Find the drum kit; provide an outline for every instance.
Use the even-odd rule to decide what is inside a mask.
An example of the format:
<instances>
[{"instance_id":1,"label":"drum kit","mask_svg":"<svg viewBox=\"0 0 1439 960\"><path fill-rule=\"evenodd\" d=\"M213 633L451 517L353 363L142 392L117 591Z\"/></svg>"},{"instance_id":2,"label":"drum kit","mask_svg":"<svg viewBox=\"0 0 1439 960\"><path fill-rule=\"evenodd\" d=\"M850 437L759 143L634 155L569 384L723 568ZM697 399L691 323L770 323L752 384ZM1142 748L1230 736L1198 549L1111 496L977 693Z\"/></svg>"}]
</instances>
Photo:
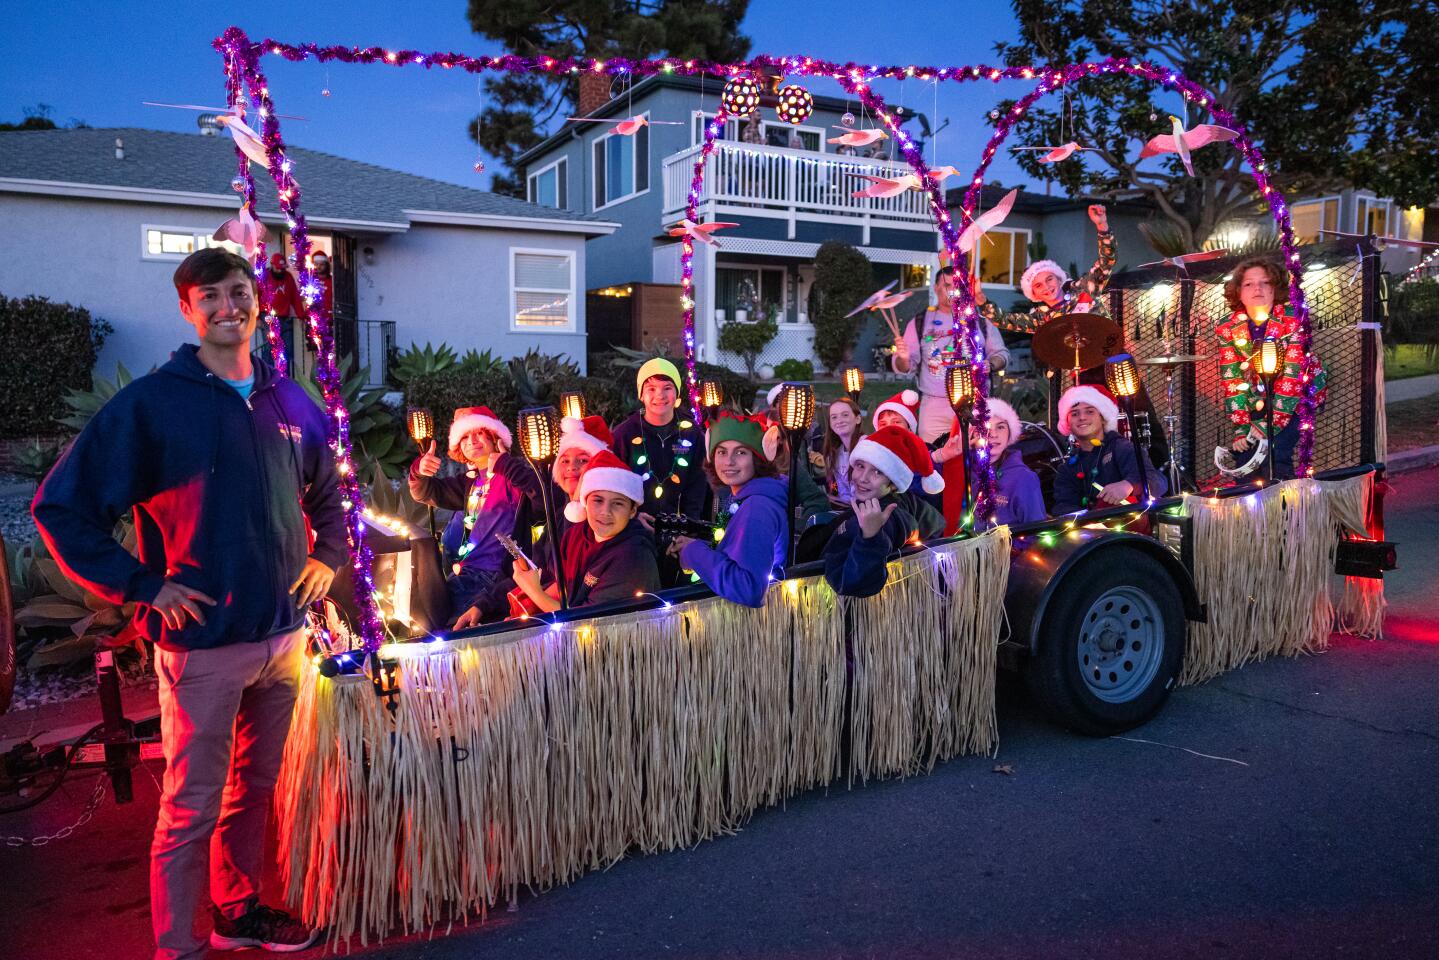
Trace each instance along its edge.
<instances>
[{"instance_id":1,"label":"drum kit","mask_svg":"<svg viewBox=\"0 0 1439 960\"><path fill-rule=\"evenodd\" d=\"M1088 313L1070 313L1054 315L1034 333L1031 349L1036 360L1052 370L1070 370L1074 384L1079 382L1081 372L1101 365L1109 357L1123 350L1124 338L1120 327L1106 316ZM1183 467L1178 458L1181 447L1180 418L1175 407L1174 376L1180 366L1199 362L1207 358L1198 354L1170 354L1138 361L1141 366L1162 368L1166 378L1166 410L1162 418L1169 456L1160 469L1166 476L1171 492L1184 489ZM1149 414L1137 410L1129 430L1136 432L1141 443L1147 446L1150 438Z\"/></svg>"}]
</instances>

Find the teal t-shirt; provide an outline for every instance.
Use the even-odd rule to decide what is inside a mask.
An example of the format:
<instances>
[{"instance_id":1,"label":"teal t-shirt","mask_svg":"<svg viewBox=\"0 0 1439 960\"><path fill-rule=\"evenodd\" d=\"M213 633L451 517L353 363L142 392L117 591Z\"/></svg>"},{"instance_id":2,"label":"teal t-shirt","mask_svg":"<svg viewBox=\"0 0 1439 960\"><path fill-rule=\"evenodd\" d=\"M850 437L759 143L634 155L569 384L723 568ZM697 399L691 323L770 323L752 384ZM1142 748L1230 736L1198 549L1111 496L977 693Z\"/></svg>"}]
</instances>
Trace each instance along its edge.
<instances>
[{"instance_id":1,"label":"teal t-shirt","mask_svg":"<svg viewBox=\"0 0 1439 960\"><path fill-rule=\"evenodd\" d=\"M242 380L233 380L222 378L229 385L239 393L243 399L247 400L252 391L255 376L251 376Z\"/></svg>"}]
</instances>

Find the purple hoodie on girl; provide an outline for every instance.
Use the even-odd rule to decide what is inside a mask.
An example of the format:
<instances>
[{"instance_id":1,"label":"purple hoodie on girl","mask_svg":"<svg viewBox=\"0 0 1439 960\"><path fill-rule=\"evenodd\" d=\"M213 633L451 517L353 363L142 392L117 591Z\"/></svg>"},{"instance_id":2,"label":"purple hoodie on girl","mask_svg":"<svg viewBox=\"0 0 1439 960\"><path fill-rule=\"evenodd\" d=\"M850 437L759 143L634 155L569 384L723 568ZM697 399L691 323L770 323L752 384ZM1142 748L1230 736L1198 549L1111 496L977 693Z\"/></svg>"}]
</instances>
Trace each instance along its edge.
<instances>
[{"instance_id":1,"label":"purple hoodie on girl","mask_svg":"<svg viewBox=\"0 0 1439 960\"><path fill-rule=\"evenodd\" d=\"M739 505L726 527L725 536L717 546L697 541L687 544L680 553L681 566L695 572L715 594L736 603L752 607L762 607L772 571L786 562L788 530L787 516L787 487L784 481L774 478L754 478L744 485L733 499Z\"/></svg>"},{"instance_id":2,"label":"purple hoodie on girl","mask_svg":"<svg viewBox=\"0 0 1439 960\"><path fill-rule=\"evenodd\" d=\"M1021 449L1011 446L1005 450L995 465L996 478L994 499L995 507L993 526L1022 524L1046 519L1048 515L1045 507L1039 478L1024 462Z\"/></svg>"}]
</instances>

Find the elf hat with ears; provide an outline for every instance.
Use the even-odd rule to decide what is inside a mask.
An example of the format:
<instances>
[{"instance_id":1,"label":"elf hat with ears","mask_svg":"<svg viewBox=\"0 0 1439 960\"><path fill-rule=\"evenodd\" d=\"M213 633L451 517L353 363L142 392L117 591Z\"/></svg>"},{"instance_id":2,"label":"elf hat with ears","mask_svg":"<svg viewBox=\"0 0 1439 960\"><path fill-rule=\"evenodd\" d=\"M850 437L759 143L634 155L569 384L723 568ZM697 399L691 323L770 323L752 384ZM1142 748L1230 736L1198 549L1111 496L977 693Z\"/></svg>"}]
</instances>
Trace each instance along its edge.
<instances>
[{"instance_id":1,"label":"elf hat with ears","mask_svg":"<svg viewBox=\"0 0 1439 960\"><path fill-rule=\"evenodd\" d=\"M644 502L643 480L609 450L601 450L590 461L581 475L576 499L566 504L564 511L565 518L573 523L583 522L586 516L583 502L590 493L597 491L616 493L631 499L638 505Z\"/></svg>"}]
</instances>

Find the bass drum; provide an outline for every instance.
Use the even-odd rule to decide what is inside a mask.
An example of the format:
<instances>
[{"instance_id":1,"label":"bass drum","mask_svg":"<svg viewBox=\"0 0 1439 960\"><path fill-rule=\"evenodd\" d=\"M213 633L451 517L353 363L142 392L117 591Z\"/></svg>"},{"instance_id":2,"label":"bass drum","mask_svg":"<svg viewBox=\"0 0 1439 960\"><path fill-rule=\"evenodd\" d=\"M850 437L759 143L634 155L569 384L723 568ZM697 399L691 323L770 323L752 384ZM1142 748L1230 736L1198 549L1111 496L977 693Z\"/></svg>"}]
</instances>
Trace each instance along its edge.
<instances>
[{"instance_id":1,"label":"bass drum","mask_svg":"<svg viewBox=\"0 0 1439 960\"><path fill-rule=\"evenodd\" d=\"M1035 472L1040 481L1046 509L1052 505L1054 482L1059 466L1064 462L1068 441L1056 431L1042 424L1034 423L1024 423L1022 432L1016 444L1026 465Z\"/></svg>"}]
</instances>

